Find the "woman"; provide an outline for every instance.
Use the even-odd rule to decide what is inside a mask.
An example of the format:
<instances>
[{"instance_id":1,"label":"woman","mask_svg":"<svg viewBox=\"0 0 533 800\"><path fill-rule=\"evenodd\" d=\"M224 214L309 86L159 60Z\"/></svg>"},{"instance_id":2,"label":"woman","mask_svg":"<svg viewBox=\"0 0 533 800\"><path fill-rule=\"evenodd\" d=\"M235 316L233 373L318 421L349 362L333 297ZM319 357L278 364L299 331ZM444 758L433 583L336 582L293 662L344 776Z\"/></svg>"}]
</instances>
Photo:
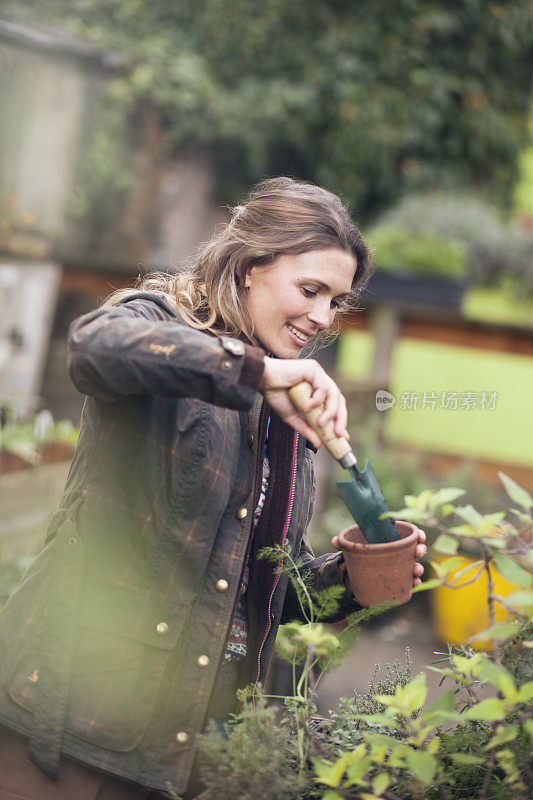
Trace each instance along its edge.
<instances>
[{"instance_id":1,"label":"woman","mask_svg":"<svg viewBox=\"0 0 533 800\"><path fill-rule=\"evenodd\" d=\"M264 679L279 623L298 616L299 606L286 576L256 555L265 544L289 544L315 588L345 583L336 621L357 607L338 551L315 559L304 535L312 510L314 484L311 450L320 446L318 438L291 403L285 390L304 379L314 387L309 407L325 403L320 424L333 419L337 435L346 437L346 403L336 384L313 359L298 359L304 347L332 327L335 317L367 280L370 252L337 197L318 187L279 177L259 184L221 232L202 249L193 267L176 275L147 278L138 291L119 292L104 306L72 323L68 366L75 386L86 395L79 441L60 506L50 522L46 546L13 595L0 618L2 669L0 693L0 799L25 798L154 797L169 787L193 797L196 788L191 777L196 737L209 718L226 718L234 709L236 688ZM418 582L423 567L416 565L414 581ZM425 552L421 531L418 558Z\"/></svg>"}]
</instances>

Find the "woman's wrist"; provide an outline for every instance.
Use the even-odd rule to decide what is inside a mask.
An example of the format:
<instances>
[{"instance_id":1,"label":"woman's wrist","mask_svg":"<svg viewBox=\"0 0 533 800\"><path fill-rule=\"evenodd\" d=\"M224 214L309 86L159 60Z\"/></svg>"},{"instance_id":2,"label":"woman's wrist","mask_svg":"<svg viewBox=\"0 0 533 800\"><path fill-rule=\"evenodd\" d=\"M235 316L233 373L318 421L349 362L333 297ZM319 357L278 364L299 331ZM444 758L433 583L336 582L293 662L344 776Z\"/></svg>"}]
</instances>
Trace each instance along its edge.
<instances>
[{"instance_id":1,"label":"woman's wrist","mask_svg":"<svg viewBox=\"0 0 533 800\"><path fill-rule=\"evenodd\" d=\"M258 388L259 391L262 392L267 388L267 382L269 378L272 361L268 356L264 355L263 358L263 366L261 379Z\"/></svg>"}]
</instances>

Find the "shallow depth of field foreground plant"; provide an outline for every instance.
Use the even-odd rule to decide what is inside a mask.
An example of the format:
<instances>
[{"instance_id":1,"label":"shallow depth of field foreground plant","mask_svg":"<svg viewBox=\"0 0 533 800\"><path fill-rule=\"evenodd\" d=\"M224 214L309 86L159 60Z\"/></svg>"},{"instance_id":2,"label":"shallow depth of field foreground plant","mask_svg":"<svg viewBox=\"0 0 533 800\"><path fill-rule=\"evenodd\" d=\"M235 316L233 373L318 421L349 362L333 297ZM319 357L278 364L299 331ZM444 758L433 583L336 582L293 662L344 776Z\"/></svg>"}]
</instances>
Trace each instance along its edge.
<instances>
[{"instance_id":1,"label":"shallow depth of field foreground plant","mask_svg":"<svg viewBox=\"0 0 533 800\"><path fill-rule=\"evenodd\" d=\"M439 666L428 667L442 675L442 695L428 705L425 673L411 677L409 656L406 669L397 662L380 681L375 673L370 689L342 700L327 718L317 714L314 696L322 675L337 664L355 640L361 620L384 610L384 606L354 614L339 637L331 633L321 622L336 601L335 590L311 596L303 574L286 551L283 568L289 570L307 621L282 625L277 642L277 652L293 666L293 693L283 701L281 714L268 707L256 686L242 693L243 709L223 734L213 726L202 739L202 776L207 788L201 797L222 800L344 800L474 800L525 800L532 795L533 681L532 497L505 475L499 474L513 505L508 511L481 515L470 505L455 505L464 491L450 488L405 497L406 507L391 515L439 531L433 550L447 560L432 563L436 575L417 589L422 591L445 585L455 588L486 576L489 627L475 639L489 643L489 652L477 652L467 645L455 651L450 646ZM494 592L494 569L516 586L516 590L504 598ZM495 605L503 605L509 614L509 621L495 623ZM465 550L476 553L474 563L459 554ZM266 557L278 556L274 549L264 552Z\"/></svg>"}]
</instances>

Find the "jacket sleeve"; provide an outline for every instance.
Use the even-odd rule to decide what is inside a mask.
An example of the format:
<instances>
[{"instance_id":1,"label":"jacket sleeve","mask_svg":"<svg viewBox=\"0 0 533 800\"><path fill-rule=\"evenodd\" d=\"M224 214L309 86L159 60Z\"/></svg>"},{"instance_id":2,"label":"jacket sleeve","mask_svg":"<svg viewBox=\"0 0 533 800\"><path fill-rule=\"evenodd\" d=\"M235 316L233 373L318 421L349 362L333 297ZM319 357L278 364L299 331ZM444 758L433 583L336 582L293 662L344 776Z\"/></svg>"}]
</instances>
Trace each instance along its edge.
<instances>
[{"instance_id":1,"label":"jacket sleeve","mask_svg":"<svg viewBox=\"0 0 533 800\"><path fill-rule=\"evenodd\" d=\"M69 332L69 372L74 385L82 393L103 401L113 401L129 395L156 395L180 398L194 397L216 405L236 409L246 409L251 406L262 376L264 351L228 337L216 337L190 327L169 313L164 304L144 298L130 300L114 306L104 306L81 317L71 324Z\"/></svg>"},{"instance_id":2,"label":"jacket sleeve","mask_svg":"<svg viewBox=\"0 0 533 800\"><path fill-rule=\"evenodd\" d=\"M314 594L333 585L344 587L344 592L338 601L338 609L335 614L320 621L327 622L336 622L345 619L348 615L361 608L352 595L344 586L343 575L345 569L344 558L341 552L325 554L319 557L315 557L307 536L303 537L297 560L300 574L306 579L306 584ZM281 621L283 623L292 620L298 619L305 621L300 606L297 595L289 580Z\"/></svg>"}]
</instances>

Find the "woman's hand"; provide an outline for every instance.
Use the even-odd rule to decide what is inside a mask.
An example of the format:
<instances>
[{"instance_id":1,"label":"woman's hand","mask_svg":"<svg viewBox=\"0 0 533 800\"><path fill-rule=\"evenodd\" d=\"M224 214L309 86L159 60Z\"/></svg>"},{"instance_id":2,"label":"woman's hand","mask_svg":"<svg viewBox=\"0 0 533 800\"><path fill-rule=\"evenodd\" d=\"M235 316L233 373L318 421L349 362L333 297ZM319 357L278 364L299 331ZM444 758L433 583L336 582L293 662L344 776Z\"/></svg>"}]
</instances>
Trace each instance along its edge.
<instances>
[{"instance_id":1,"label":"woman's hand","mask_svg":"<svg viewBox=\"0 0 533 800\"><path fill-rule=\"evenodd\" d=\"M415 552L415 558L420 559L427 553L426 540L426 533L422 530L418 528L419 537ZM413 586L421 585L421 577L424 572L424 568L421 563L416 562L413 571ZM338 538L338 536L334 536L331 541L332 546L337 550L341 549ZM348 590L352 592L347 571L345 574L345 585Z\"/></svg>"},{"instance_id":2,"label":"woman's hand","mask_svg":"<svg viewBox=\"0 0 533 800\"><path fill-rule=\"evenodd\" d=\"M313 387L313 395L304 403L304 409L308 411L317 406L324 405L324 410L317 422L322 427L330 420L334 420L334 428L337 436L349 439L349 435L346 429L347 421L346 401L340 390L333 380L315 360L307 359L277 359L264 357L265 368L259 390L271 406L282 419L318 448L323 443L294 405L286 391L301 381L306 381Z\"/></svg>"}]
</instances>

